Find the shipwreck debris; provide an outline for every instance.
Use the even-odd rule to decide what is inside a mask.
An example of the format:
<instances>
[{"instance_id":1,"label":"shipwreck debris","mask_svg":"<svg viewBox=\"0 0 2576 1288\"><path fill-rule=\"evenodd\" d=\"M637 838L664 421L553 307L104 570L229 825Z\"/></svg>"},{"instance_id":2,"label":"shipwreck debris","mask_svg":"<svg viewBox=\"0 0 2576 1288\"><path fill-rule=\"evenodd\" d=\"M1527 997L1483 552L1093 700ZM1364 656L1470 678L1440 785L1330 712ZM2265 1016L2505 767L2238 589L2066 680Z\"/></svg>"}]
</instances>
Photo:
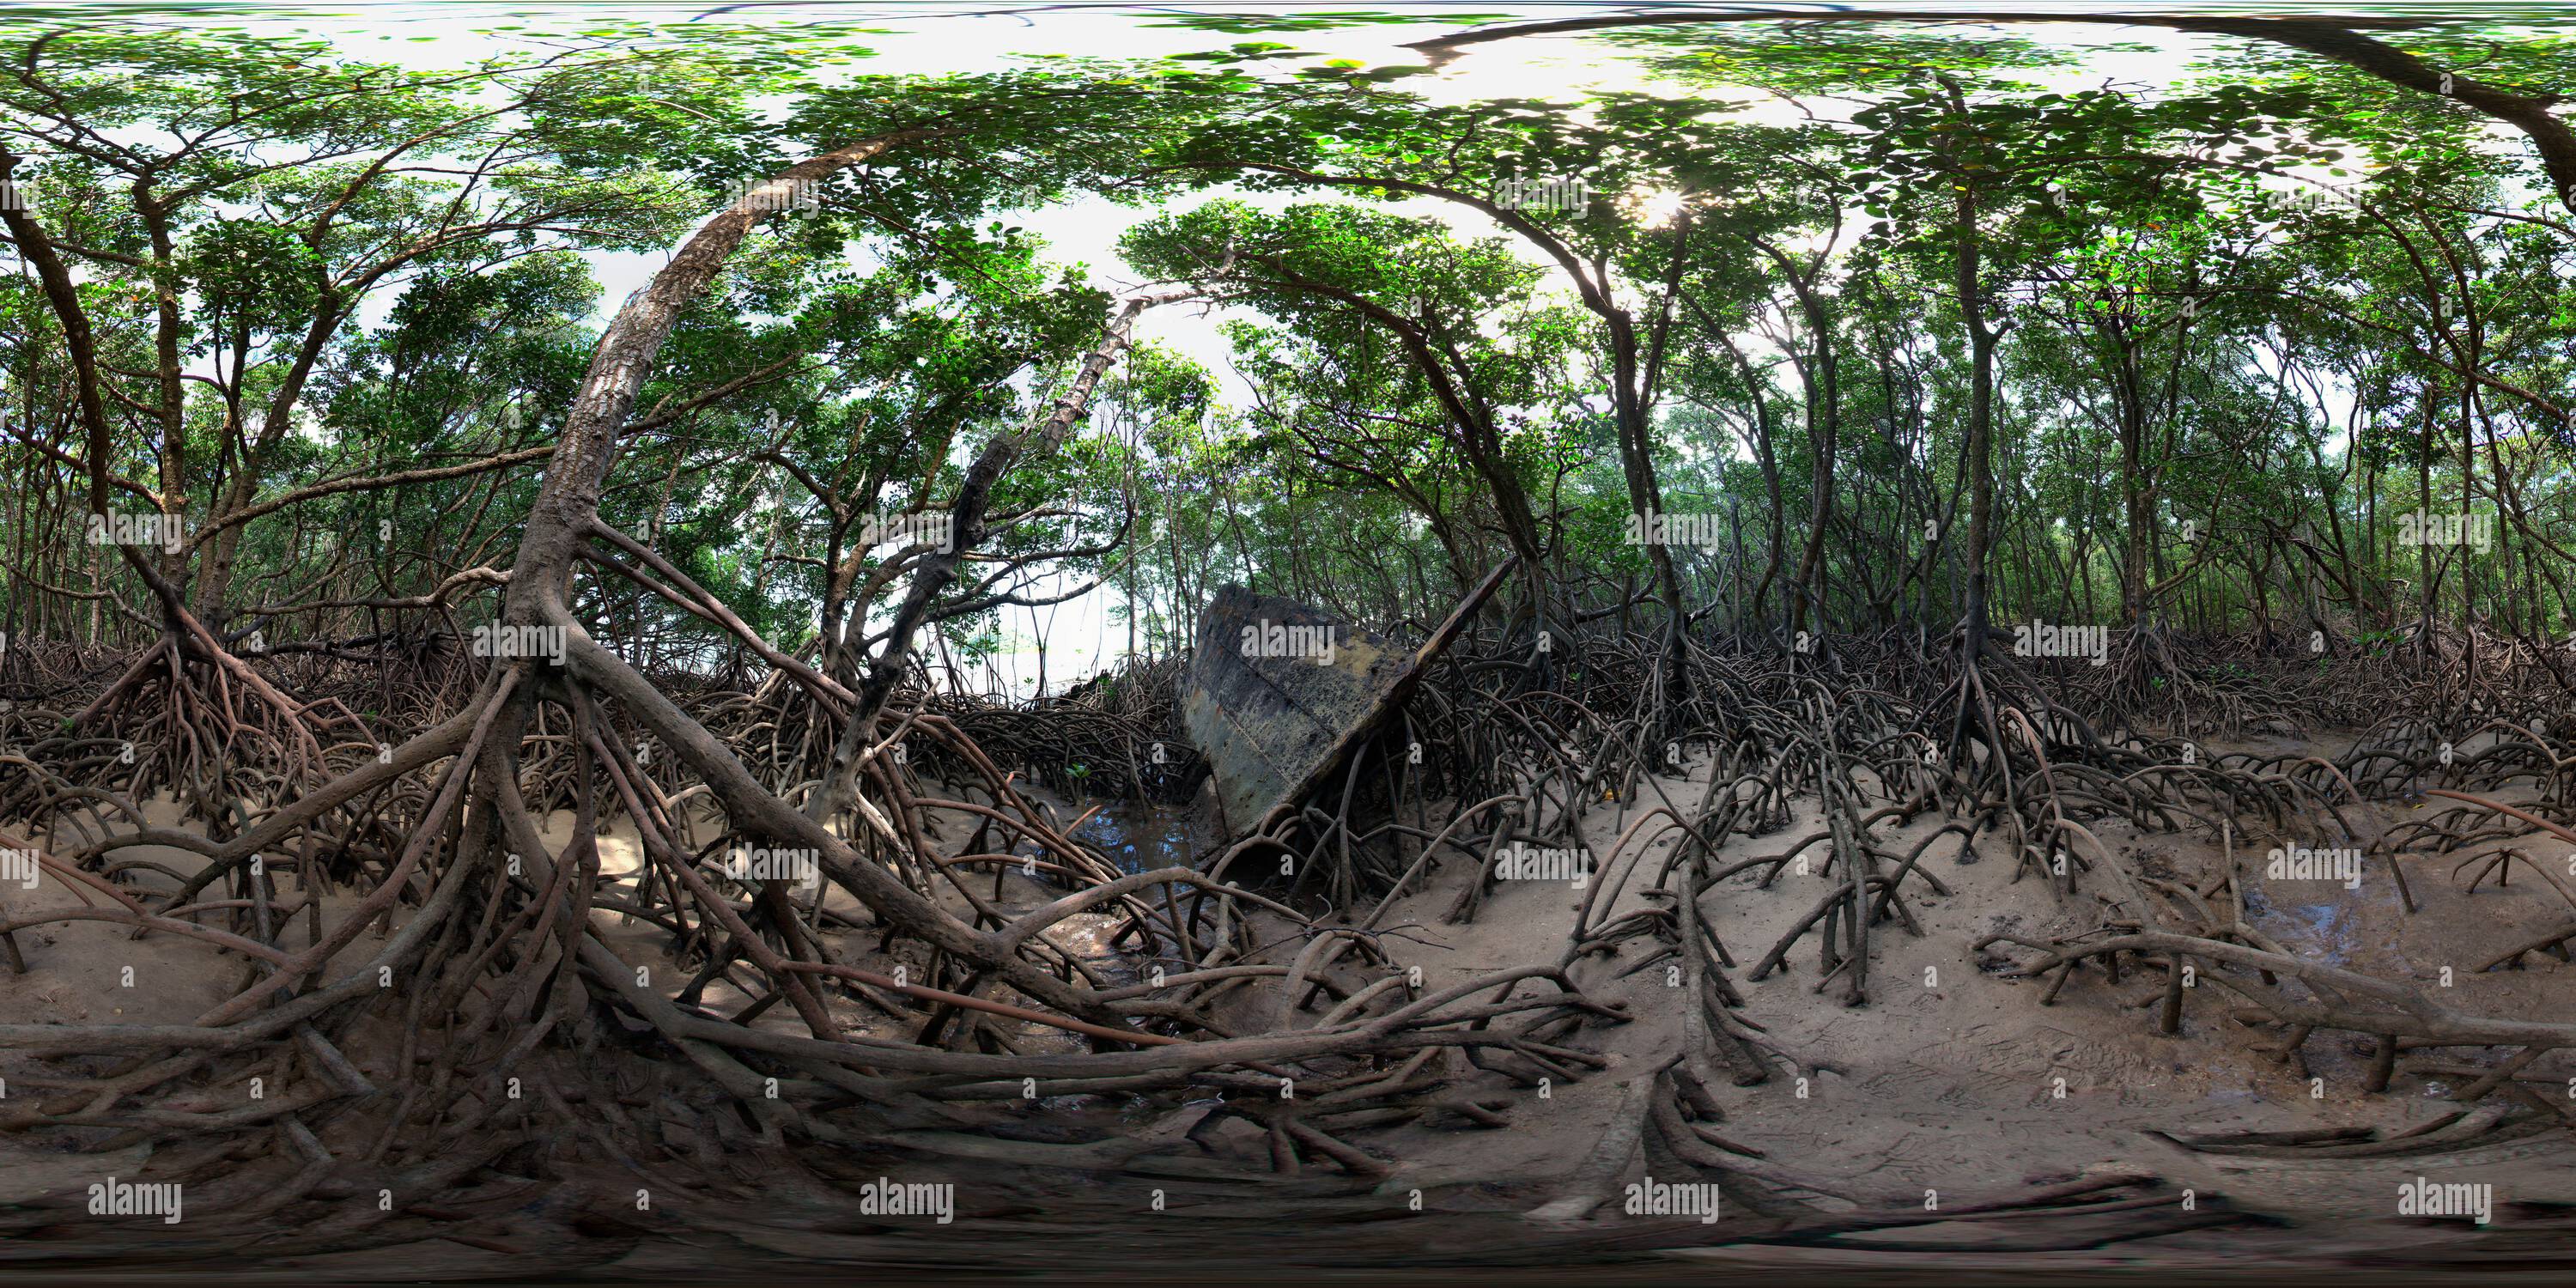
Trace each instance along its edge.
<instances>
[{"instance_id":1,"label":"shipwreck debris","mask_svg":"<svg viewBox=\"0 0 2576 1288\"><path fill-rule=\"evenodd\" d=\"M1236 834L1256 829L1274 812L1304 799L1401 709L1427 667L1447 649L1466 620L1490 597L1512 564L1507 559L1470 592L1420 647L1408 654L1381 635L1334 619L1311 606L1229 584L1219 590L1206 613L1182 696L1183 724L1212 771L1223 821Z\"/></svg>"}]
</instances>

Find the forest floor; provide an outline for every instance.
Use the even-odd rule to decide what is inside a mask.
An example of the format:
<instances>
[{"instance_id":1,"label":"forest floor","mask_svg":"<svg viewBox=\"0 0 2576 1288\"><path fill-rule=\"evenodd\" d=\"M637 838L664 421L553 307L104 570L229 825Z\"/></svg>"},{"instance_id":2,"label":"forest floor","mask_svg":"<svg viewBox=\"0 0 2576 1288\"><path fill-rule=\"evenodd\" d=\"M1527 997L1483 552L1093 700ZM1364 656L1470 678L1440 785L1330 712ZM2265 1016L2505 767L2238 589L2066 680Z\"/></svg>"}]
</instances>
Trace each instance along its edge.
<instances>
[{"instance_id":1,"label":"forest floor","mask_svg":"<svg viewBox=\"0 0 2576 1288\"><path fill-rule=\"evenodd\" d=\"M1802 1099L1792 1076L1732 1092L1722 1133L1816 1176L1887 1197L1989 1194L2021 1181L2053 1181L2123 1169L2147 1170L2243 1209L2295 1221L2394 1217L2397 1186L2446 1167L2471 1167L2507 1201L2576 1205L2576 1133L2561 1131L2439 1159L2343 1160L2305 1167L2188 1152L2160 1136L2372 1127L2389 1136L2453 1115L2446 1084L2399 1081L2386 1095L2361 1092L2372 1054L2364 1039L2310 1042L2304 1077L2260 1049L2280 1033L2238 1023L2240 1004L2216 987L2191 995L2180 1035L2154 1031L2161 976L2134 977L2115 992L2088 975L2043 1007L2044 982L1983 969L1970 945L1994 932L2041 940L2082 933L2100 923L2100 873L2079 877L2079 895L2057 899L1989 834L1969 864L1952 860L1956 839L1938 841L1926 863L1953 893L1911 896L1919 938L1892 924L1877 929L1866 1005L1844 1006L1839 985L1819 996L1815 940L1801 942L1784 969L1756 982L1732 970L1747 1016L1816 1071ZM2558 1021L2576 1020L2576 967L2471 973L2501 945L2566 919L2557 894L2529 879L2464 895L2449 870L2498 846L2404 860L2420 908L2410 916L2381 860L2370 860L2354 889L2332 880L2264 878L2273 844L2327 848L2324 836L2240 839L2234 858L2248 876L2248 919L2299 954L2417 987L2464 1011ZM1415 1132L1394 1151L1411 1166L1471 1177L1561 1175L1608 1126L1626 1072L1656 1067L1680 1042L1678 993L1660 967L1616 980L1640 953L1582 961L1575 977L1589 993L1630 1004L1636 1023L1591 1032L1613 1065L1528 1107L1508 1133ZM1440 952L1420 953L1430 987L1561 950L1583 895L1561 883L1503 882L1468 926L1438 924L1464 873L1455 866L1428 890L1403 900L1390 922L1415 921ZM1759 869L1734 876L1701 904L1738 966L1749 968L1839 877L1786 870L1765 890ZM2112 823L2099 834L2142 872L2206 888L2223 868L2221 845ZM1824 824L1808 801L1782 830L1725 845L1721 863L1782 852ZM1583 834L1595 853L1607 853L1635 811L1607 803L1591 810ZM1944 822L1930 814L1891 834L1900 854ZM1636 879L1594 921L1644 905ZM2357 814L2353 822L2372 835L2403 810ZM1663 780L1676 799L1689 779Z\"/></svg>"},{"instance_id":2,"label":"forest floor","mask_svg":"<svg viewBox=\"0 0 2576 1288\"><path fill-rule=\"evenodd\" d=\"M2333 1033L2306 1044L2304 1073L2264 1050L2280 1036L2218 987L2191 992L2178 1036L2155 1032L2161 976L2137 974L2116 988L2087 973L2043 1006L2044 980L2008 978L1970 945L1995 932L2042 941L2099 926L2109 874L2082 873L2071 896L2024 872L1993 837L1967 857L1947 838L1923 862L1951 893L1909 886L1920 936L1893 922L1875 928L1866 1004L1846 1006L1839 983L1819 992L1816 939L1802 940L1780 970L1756 982L1748 970L1840 877L1789 867L1765 888L1759 870L1733 877L1702 902L1746 1002L1740 1013L1801 1064L1755 1086L1722 1088L1724 1137L1789 1169L1890 1206L1987 1199L2018 1187L2126 1171L2150 1172L2272 1230L2276 1255L2318 1241L2405 1251L2472 1236L2467 1222L2399 1220L2396 1195L2417 1178L2491 1183L2499 1227L2524 1214L2576 1210L2576 1132L2552 1129L2507 1140L2470 1139L2503 1105L2457 1117L2449 1084L2402 1076L2386 1094L2367 1094L2368 1040ZM1661 964L1628 974L1656 941L1645 937L1572 966L1581 988L1637 1017L1560 1039L1606 1060L1606 1068L1541 1090L1458 1064L1471 1087L1512 1096L1509 1128L1478 1129L1413 1122L1351 1138L1396 1169L1375 1191L1392 1217L1421 1189L1457 1233L1418 1244L1493 1248L1533 1224L1520 1215L1559 1195L1628 1105L1628 1083L1662 1069L1680 1049L1684 993ZM2576 1022L2576 965L2475 974L2473 965L2565 918L2558 893L2528 878L2464 893L2464 855L2402 857L2419 909L2407 912L2382 858L2371 857L2356 882L2267 876L2272 846L2330 847L2334 837L2238 837L2249 922L2298 953L2417 987L2466 1012ZM31 971L0 990L0 1023L186 1024L248 983L242 959L99 922L69 922L20 936ZM1387 951L1432 990L1491 971L1559 959L1594 880L1617 886L1592 923L1638 908L1670 837L1586 880L1500 880L1469 923L1444 922L1472 869L1450 860L1382 919ZM1700 1249L1660 1255L1711 1258L1742 1267L1871 1269L1874 1243L1926 1271L1985 1228L1961 1222L1840 1238L1835 1249ZM2340 1129L2464 1139L2459 1149L2309 1162L2192 1151L2168 1136ZM1135 869L1191 861L1219 834L1205 793L1193 808L1166 811L1113 803L1085 829ZM2098 832L2139 874L2208 888L2227 861L2217 843L2110 823ZM2191 1231L2118 1246L2129 1263L2259 1265L2263 1254L2242 1229ZM98 1159L47 1153L0 1135L0 1205L97 1173ZM692 976L654 927L597 910L594 924L668 996ZM995 1254L1030 1229L1011 1198L979 1213L972 1161L933 1157L924 1162L959 1188L956 1240L991 1222ZM1076 916L1050 936L1119 984L1150 968L1109 951L1110 916ZM923 967L917 946L881 953L873 930L826 932L835 959L885 972ZM652 1247L649 1240L616 1262L635 1278L731 1264L711 1248ZM1726 844L1721 862L1778 854L1824 825L1807 801L1784 828ZM1030 1119L1112 1125L1129 1108L1097 1097L1056 1098L1023 1107ZM836 993L833 1015L858 1037L909 1037L917 1024ZM1200 1145L1247 1168L1264 1164L1263 1132L1232 1118L1204 1134ZM1608 855L1643 804L1597 801L1580 828L1593 855ZM184 851L136 846L133 884L168 889L197 862ZM381 1025L350 1035L349 1056L372 1077L400 1058L402 1034ZM634 831L621 820L599 833L603 876L637 870ZM1239 989L1219 1015L1260 1030L1279 1009L1273 989ZM1153 1179L1115 1175L1085 1201L1148 1212ZM494 1273L490 1251L442 1243L425 1275ZM1005 869L993 903L1018 913L1062 893ZM59 881L0 892L12 915L77 902ZM1032 1023L1004 1029L1026 1051L1081 1050L1080 1039ZM2563 1054L2525 1071L2546 1096L2576 1094ZM2405 806L2372 806L2351 816L2368 839L2406 815ZM2103 1264L2077 1240L2062 1263L1993 1262L2026 1270ZM1943 823L1929 814L1892 834L1900 854ZM940 842L961 851L973 827L955 818L931 821ZM751 999L718 979L704 1001L728 1014ZM813 1255L794 1243L753 1254L770 1270ZM787 1034L801 1027L783 1006L752 1022ZM381 1249L340 1267L355 1275L388 1264ZM1687 772L1657 782L1674 799L1696 790ZM2276 754L2302 744L2277 739L2229 748ZM874 1263L880 1254L849 1246L823 1257ZM569 839L571 818L547 819L549 844ZM1081 1269L1082 1253L1066 1248L1052 1272ZM823 908L866 917L835 890ZM1590 1222L1623 1221L1614 1195ZM1641 1153L1616 1183L1650 1171ZM326 917L354 901L325 895ZM152 821L177 823L165 800Z\"/></svg>"}]
</instances>

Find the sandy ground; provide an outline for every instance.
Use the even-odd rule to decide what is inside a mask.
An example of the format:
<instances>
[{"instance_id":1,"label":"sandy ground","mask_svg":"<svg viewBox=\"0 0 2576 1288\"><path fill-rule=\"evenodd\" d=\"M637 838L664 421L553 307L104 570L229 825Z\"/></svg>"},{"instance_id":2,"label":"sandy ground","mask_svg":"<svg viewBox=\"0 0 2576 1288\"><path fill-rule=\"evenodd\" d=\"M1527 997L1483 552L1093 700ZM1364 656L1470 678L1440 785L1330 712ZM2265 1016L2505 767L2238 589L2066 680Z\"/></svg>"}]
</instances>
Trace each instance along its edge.
<instances>
[{"instance_id":1,"label":"sandy ground","mask_svg":"<svg viewBox=\"0 0 2576 1288\"><path fill-rule=\"evenodd\" d=\"M2096 873L2062 901L1989 844L1968 863L1945 838L1924 862L1953 892L1906 884L1922 934L1878 926L1866 1005L1843 1006L1839 984L1818 995L1816 941L1801 941L1784 970L1755 983L1747 970L1828 887L1823 873L1786 871L1766 890L1750 872L1709 893L1701 907L1733 956L1748 1015L1808 1068L1750 1088L1723 1087L1727 1138L1760 1148L1781 1166L1897 1203L1929 1192L1985 1199L2027 1183L2135 1168L2290 1221L2396 1217L2396 1188L2417 1177L2492 1184L2498 1204L2576 1204L2576 1138L2564 1129L2430 1156L2309 1162L2194 1153L2156 1134L2364 1127L2391 1134L2443 1118L2450 1083L2404 1077L2385 1095L2361 1091L2370 1051L2351 1035L2321 1034L2305 1047L2312 1083L2262 1050L2278 1036L2229 1017L2241 1003L2215 987L2193 992L2179 1037L2153 1032L2158 978L2133 976L2115 989L2086 974L2043 1008L2040 982L2004 978L1969 952L1975 938L2002 931L2037 940L2097 926L2114 885ZM2576 1021L2576 968L2535 958L2532 969L2473 976L2472 964L2565 918L2559 895L2529 878L2464 893L2456 856L2405 858L2420 910L2409 915L2379 859L2352 889L2334 881L2265 879L2263 854L2272 844L2337 845L2340 837L2255 837L2239 841L2251 922L2298 952L2416 986L2457 1010ZM1618 956L1578 961L1575 978L1594 995L1627 1003L1633 1023L1579 1029L1563 1041L1607 1057L1608 1069L1540 1092L1481 1074L1517 1100L1508 1130L1409 1125L1358 1139L1401 1166L1383 1192L1466 1183L1502 1210L1523 1211L1564 1183L1607 1129L1631 1082L1675 1053L1683 995L1661 967L1615 978L1653 949L1632 939ZM75 921L20 933L31 972L0 987L0 1023L185 1024L249 984L241 958L103 923ZM1429 990L1491 970L1559 959L1586 891L1562 881L1502 881L1469 924L1442 921L1469 869L1450 861L1385 919L1397 960L1422 966ZM1214 832L1207 817L1113 806L1085 829L1136 868L1192 858ZM2204 885L2222 862L2216 844L2113 825L2096 830L2141 871ZM608 941L670 993L690 976L654 927L601 911L594 920ZM1107 953L1108 917L1070 921L1054 938L1118 982L1137 978L1141 965ZM58 1157L0 1140L0 1199L44 1188ZM837 959L884 970L923 965L917 946L881 956L872 931L827 933ZM1780 853L1821 826L1810 803L1782 830L1729 841L1723 860ZM76 906L80 899L49 876L33 889L0 888L0 916ZM909 1027L854 996L832 994L833 1015L857 1033L901 1037ZM1640 804L1601 803L1582 829L1594 855L1607 855ZM1673 837L1631 851L1649 872L1630 877L1596 924L1634 907ZM629 877L639 859L632 829L620 823L599 836L604 874ZM1006 873L997 902L1010 913L1038 906L1061 893ZM2532 1067L2546 1094L2576 1089L2576 1062L2561 1054ZM1080 1048L1044 1026L1014 1025L1005 1034L1031 1051ZM188 853L144 846L115 856L193 872ZM729 1014L749 998L721 979L706 991L706 1005ZM2408 813L2390 806L2354 816L2372 836ZM1900 851L1940 825L1927 817L1894 834ZM174 877L139 868L128 879L141 888L172 889ZM1660 781L1675 800L1698 798L1688 774ZM758 1026L799 1032L789 1008L777 1006ZM942 843L962 848L972 824L939 823ZM546 820L549 844L570 838L570 817ZM2566 846L2517 845L2564 864ZM364 1069L390 1056L352 1050ZM305 944L300 915L284 946ZM1627 856L1595 879L1620 880ZM857 913L836 891L824 907ZM350 900L325 898L326 918ZM1276 1004L1247 992L1246 1008Z\"/></svg>"},{"instance_id":2,"label":"sandy ground","mask_svg":"<svg viewBox=\"0 0 2576 1288\"><path fill-rule=\"evenodd\" d=\"M1749 983L1749 970L1838 878L1785 870L1768 890L1748 871L1708 893L1700 906L1739 966L1728 973L1746 999L1745 1014L1816 1071L1800 1099L1795 1075L1721 1092L1729 1118L1718 1130L1801 1172L1894 1200L1919 1200L1925 1190L1985 1198L2020 1184L2137 1168L2285 1219L2394 1216L2397 1185L2417 1177L2491 1182L2499 1202L2576 1203L2576 1134L2559 1130L2504 1145L2425 1158L2304 1163L2192 1153L2158 1136L2365 1126L2391 1134L2449 1116L2451 1083L2401 1077L2386 1095L2363 1093L2371 1049L2362 1037L2321 1033L2303 1048L2315 1085L2263 1052L2280 1034L2230 1019L2244 1003L2214 986L2187 994L2183 1032L2170 1038L2153 1031L2162 976L2129 976L2115 991L2093 972L2041 1007L2044 984L1980 969L1969 945L1992 932L2040 940L2097 926L2111 885L2097 874L2061 903L1988 840L1973 863L1956 862L1956 836L1938 841L1924 862L1954 893L1945 898L1907 881L1920 938L1892 923L1875 928L1867 1003L1846 1008L1839 982L1818 996L1819 949L1811 932L1771 977ZM2373 859L2355 890L2332 881L2263 879L2270 845L2339 846L2340 835L2240 842L2251 922L2300 954L2418 986L2445 1006L2490 1015L2576 1021L2576 969L2557 963L2472 976L2470 966L2565 919L2559 895L2527 877L2465 895L2449 877L2461 855L2404 859L2420 910L2407 915L2388 873ZM1640 1019L1623 1027L1581 1030L1574 1040L1612 1058L1611 1068L1523 1107L1508 1133L1411 1132L1389 1144L1411 1167L1442 1178L1561 1176L1573 1168L1617 1113L1626 1081L1676 1050L1682 995L1661 967L1613 979L1652 950L1635 940L1616 958L1579 961L1575 977L1594 995L1626 1002ZM1472 925L1440 925L1464 872L1456 864L1426 891L1403 900L1389 922L1424 922L1426 986L1561 953L1583 894L1563 883L1501 882ZM2146 871L2206 883L2222 868L2219 845L2112 824L2096 832ZM1810 801L1777 833L1729 841L1721 861L1782 853L1823 826ZM1594 809L1582 830L1595 854L1606 855L1636 811L1613 804ZM1645 849L1648 867L1594 923L1634 907L1671 840ZM2559 1055L2527 1072L2576 1088L2576 1061ZM1941 825L1930 816L1892 833L1899 854ZM2406 810L2354 818L2366 833ZM1687 779L1664 779L1665 792L1684 801Z\"/></svg>"}]
</instances>

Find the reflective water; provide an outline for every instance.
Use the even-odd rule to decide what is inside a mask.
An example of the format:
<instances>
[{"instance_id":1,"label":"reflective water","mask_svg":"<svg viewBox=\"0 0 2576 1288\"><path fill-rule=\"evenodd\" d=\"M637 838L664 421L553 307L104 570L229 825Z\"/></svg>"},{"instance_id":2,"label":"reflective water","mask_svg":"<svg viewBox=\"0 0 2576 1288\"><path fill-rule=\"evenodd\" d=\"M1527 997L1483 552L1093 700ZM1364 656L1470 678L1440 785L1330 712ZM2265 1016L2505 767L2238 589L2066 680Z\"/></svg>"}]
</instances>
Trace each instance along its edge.
<instances>
[{"instance_id":1,"label":"reflective water","mask_svg":"<svg viewBox=\"0 0 2576 1288\"><path fill-rule=\"evenodd\" d=\"M1100 808L1074 832L1075 839L1096 847L1128 874L1172 866L1191 866L1221 839L1205 835L1196 810L1185 807L1169 807L1134 801L1095 802Z\"/></svg>"}]
</instances>

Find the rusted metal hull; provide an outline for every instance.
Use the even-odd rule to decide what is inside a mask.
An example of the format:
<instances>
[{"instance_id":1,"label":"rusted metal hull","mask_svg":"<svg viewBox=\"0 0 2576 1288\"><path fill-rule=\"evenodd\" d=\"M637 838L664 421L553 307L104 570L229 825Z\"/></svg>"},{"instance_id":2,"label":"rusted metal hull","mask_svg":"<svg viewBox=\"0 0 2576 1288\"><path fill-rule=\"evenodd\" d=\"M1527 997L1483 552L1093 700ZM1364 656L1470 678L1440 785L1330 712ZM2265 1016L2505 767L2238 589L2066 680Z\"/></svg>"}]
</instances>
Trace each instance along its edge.
<instances>
[{"instance_id":1,"label":"rusted metal hull","mask_svg":"<svg viewBox=\"0 0 2576 1288\"><path fill-rule=\"evenodd\" d=\"M1272 811L1293 805L1313 793L1401 709L1430 663L1446 650L1468 619L1496 589L1514 562L1507 559L1464 599L1419 648L1408 653L1373 632L1339 623L1315 608L1230 585L1220 588L1205 616L1181 700L1184 725L1212 771L1224 824L1235 834L1256 829ZM1328 633L1329 649L1315 649L1319 631Z\"/></svg>"},{"instance_id":2,"label":"rusted metal hull","mask_svg":"<svg viewBox=\"0 0 2576 1288\"><path fill-rule=\"evenodd\" d=\"M1410 659L1373 633L1343 624L1306 605L1229 585L1221 588L1206 612L1181 704L1185 728L1212 770L1220 809L1230 831L1246 831L1316 770L1346 731L1372 715Z\"/></svg>"}]
</instances>

